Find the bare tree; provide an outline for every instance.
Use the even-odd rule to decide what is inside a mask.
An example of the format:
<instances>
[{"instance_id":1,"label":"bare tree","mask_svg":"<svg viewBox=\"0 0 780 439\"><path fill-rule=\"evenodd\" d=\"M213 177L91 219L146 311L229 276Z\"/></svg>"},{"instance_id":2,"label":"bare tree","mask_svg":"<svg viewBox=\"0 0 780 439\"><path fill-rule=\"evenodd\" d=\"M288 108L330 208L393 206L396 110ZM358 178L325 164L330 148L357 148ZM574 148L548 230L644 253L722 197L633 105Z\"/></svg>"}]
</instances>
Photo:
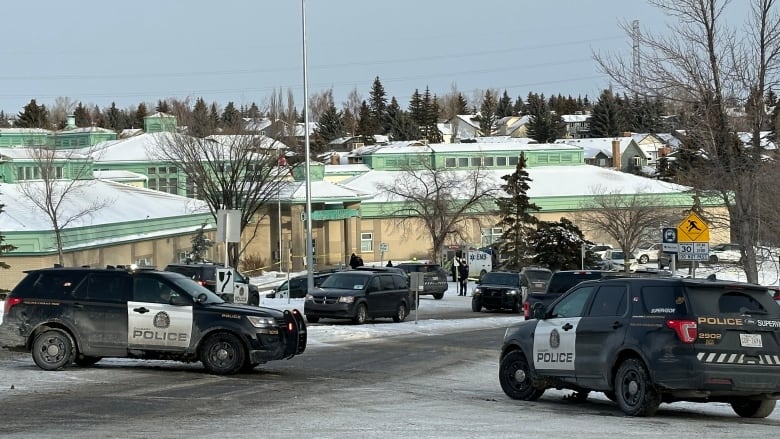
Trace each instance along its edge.
<instances>
[{"instance_id":1,"label":"bare tree","mask_svg":"<svg viewBox=\"0 0 780 439\"><path fill-rule=\"evenodd\" d=\"M185 176L188 195L204 200L215 219L219 209L236 209L241 212L240 231L247 243L253 241L257 236L266 211L264 207L271 200L275 201L282 181L281 176L290 170L277 167L278 156L284 145L264 135L248 134L239 131L200 138L181 134L167 134L159 137L157 148L147 152L150 156L178 167ZM228 246L229 264L237 268L243 251L235 242Z\"/></svg>"},{"instance_id":2,"label":"bare tree","mask_svg":"<svg viewBox=\"0 0 780 439\"><path fill-rule=\"evenodd\" d=\"M411 156L398 179L392 183L378 185L378 189L386 194L390 202L385 213L397 218L397 224L411 228L420 227L417 221L422 222L425 232L429 235L432 246L432 258L439 258L448 239L463 242L467 240L467 226L475 221L482 225L481 214L496 211L495 196L499 193L500 185L484 168L457 171L449 168L437 168L431 161L430 156L422 153Z\"/></svg>"},{"instance_id":3,"label":"bare tree","mask_svg":"<svg viewBox=\"0 0 780 439\"><path fill-rule=\"evenodd\" d=\"M64 127L68 116L72 115L78 103L69 97L60 96L60 97L55 98L54 104L50 110L50 122L57 127Z\"/></svg>"},{"instance_id":4,"label":"bare tree","mask_svg":"<svg viewBox=\"0 0 780 439\"><path fill-rule=\"evenodd\" d=\"M90 151L60 150L46 146L29 149L30 156L35 164L30 180L25 180L18 183L20 192L38 209L43 212L51 223L54 232L59 263L64 266L64 253L63 230L82 219L95 213L113 203L108 199L96 199L91 202L82 201L90 198L85 196L94 183L92 171L92 161L89 157Z\"/></svg>"},{"instance_id":5,"label":"bare tree","mask_svg":"<svg viewBox=\"0 0 780 439\"><path fill-rule=\"evenodd\" d=\"M593 188L592 198L583 204L582 208L584 212L580 220L583 226L593 232L600 232L607 235L618 244L627 255L636 250L642 242L654 233L658 233L662 225L670 223L671 212L666 208L658 197L648 193L622 194L618 191L610 191L600 186ZM625 271L629 271L629 264L625 264Z\"/></svg>"},{"instance_id":6,"label":"bare tree","mask_svg":"<svg viewBox=\"0 0 780 439\"><path fill-rule=\"evenodd\" d=\"M684 126L688 147L699 153L702 165L678 173L678 182L695 187L705 195L717 194L729 211L732 239L742 245L745 274L749 282L758 282L758 270L754 246L759 236L759 193L766 189L756 185L768 171L768 165L762 158L765 152L759 132L770 125L762 100L768 90L777 85L780 62L780 18L775 0L751 0L749 15L742 30L728 26L725 20L735 18L728 8L728 0L649 0L673 19L667 35L648 33L636 34L626 22L623 30L639 43L639 70L629 57L595 55L595 59L614 82L634 93L674 100L688 112ZM750 148L744 148L735 134L741 124L753 133ZM738 119L734 113L744 113Z\"/></svg>"},{"instance_id":7,"label":"bare tree","mask_svg":"<svg viewBox=\"0 0 780 439\"><path fill-rule=\"evenodd\" d=\"M363 100L364 100L361 95L357 90L357 88L354 88L348 93L347 100L342 103L342 107L345 113L350 116L346 122L345 130L351 135L355 135L358 128L359 117Z\"/></svg>"},{"instance_id":8,"label":"bare tree","mask_svg":"<svg viewBox=\"0 0 780 439\"><path fill-rule=\"evenodd\" d=\"M308 107L310 115L310 121L318 121L321 117L330 107L334 105L333 94L333 89L332 87L322 91L322 92L312 94L309 98L309 105Z\"/></svg>"}]
</instances>

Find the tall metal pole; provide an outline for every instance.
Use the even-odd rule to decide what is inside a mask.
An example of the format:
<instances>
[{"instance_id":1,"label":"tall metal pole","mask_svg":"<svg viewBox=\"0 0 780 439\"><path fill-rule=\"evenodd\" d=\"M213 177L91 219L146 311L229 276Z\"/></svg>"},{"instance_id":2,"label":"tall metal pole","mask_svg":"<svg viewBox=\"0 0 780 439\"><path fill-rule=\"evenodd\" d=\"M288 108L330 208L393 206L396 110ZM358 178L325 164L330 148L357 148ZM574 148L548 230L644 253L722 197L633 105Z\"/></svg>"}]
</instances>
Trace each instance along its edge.
<instances>
[{"instance_id":1,"label":"tall metal pole","mask_svg":"<svg viewBox=\"0 0 780 439\"><path fill-rule=\"evenodd\" d=\"M306 256L308 276L307 277L307 291L314 290L313 271L312 225L311 222L311 190L310 167L310 150L309 127L308 90L307 68L306 27L305 0L301 0L302 33L303 73L304 124L305 154L305 172L306 194Z\"/></svg>"}]
</instances>

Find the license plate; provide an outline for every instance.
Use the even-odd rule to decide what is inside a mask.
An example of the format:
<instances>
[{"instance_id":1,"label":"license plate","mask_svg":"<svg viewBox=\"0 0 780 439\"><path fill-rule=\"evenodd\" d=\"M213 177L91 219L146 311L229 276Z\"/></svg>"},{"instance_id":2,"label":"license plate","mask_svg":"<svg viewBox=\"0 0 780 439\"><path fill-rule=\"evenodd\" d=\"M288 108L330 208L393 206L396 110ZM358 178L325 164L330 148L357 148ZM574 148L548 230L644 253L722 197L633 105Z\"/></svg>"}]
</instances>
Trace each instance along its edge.
<instances>
[{"instance_id":1,"label":"license plate","mask_svg":"<svg viewBox=\"0 0 780 439\"><path fill-rule=\"evenodd\" d=\"M762 342L761 334L740 334L740 341L742 347L754 347L759 348L763 347Z\"/></svg>"},{"instance_id":2,"label":"license plate","mask_svg":"<svg viewBox=\"0 0 780 439\"><path fill-rule=\"evenodd\" d=\"M545 284L542 282L534 282L533 285L536 288L540 288L544 287Z\"/></svg>"}]
</instances>

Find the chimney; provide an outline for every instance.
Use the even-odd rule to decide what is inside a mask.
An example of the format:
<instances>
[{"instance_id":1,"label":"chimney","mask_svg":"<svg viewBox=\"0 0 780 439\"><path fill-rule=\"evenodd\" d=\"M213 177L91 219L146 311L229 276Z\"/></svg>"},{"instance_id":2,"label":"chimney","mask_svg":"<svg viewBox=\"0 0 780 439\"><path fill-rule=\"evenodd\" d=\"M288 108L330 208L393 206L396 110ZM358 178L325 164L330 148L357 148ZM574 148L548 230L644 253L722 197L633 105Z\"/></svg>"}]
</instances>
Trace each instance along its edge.
<instances>
[{"instance_id":1,"label":"chimney","mask_svg":"<svg viewBox=\"0 0 780 439\"><path fill-rule=\"evenodd\" d=\"M68 115L66 119L66 124L65 129L67 130L71 130L77 128L75 121L75 115Z\"/></svg>"},{"instance_id":2,"label":"chimney","mask_svg":"<svg viewBox=\"0 0 780 439\"><path fill-rule=\"evenodd\" d=\"M613 167L617 170L621 170L621 157L620 140L616 139L612 139L612 153Z\"/></svg>"}]
</instances>

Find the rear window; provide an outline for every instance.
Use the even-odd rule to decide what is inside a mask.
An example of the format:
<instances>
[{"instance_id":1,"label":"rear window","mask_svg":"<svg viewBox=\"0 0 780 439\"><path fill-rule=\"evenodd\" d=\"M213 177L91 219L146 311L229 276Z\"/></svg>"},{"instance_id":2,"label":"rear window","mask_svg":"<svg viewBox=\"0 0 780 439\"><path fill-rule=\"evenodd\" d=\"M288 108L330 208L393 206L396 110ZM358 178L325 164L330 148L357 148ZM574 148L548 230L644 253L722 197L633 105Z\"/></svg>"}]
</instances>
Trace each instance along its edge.
<instances>
[{"instance_id":1,"label":"rear window","mask_svg":"<svg viewBox=\"0 0 780 439\"><path fill-rule=\"evenodd\" d=\"M73 291L79 284L88 272L75 270L66 270L64 271L42 271L29 273L14 289L11 295L19 297L30 298L53 299L63 299L70 298Z\"/></svg>"},{"instance_id":2,"label":"rear window","mask_svg":"<svg viewBox=\"0 0 780 439\"><path fill-rule=\"evenodd\" d=\"M552 274L550 271L544 270L524 270L523 273L530 281L541 281L546 282L551 278Z\"/></svg>"},{"instance_id":3,"label":"rear window","mask_svg":"<svg viewBox=\"0 0 780 439\"><path fill-rule=\"evenodd\" d=\"M562 294L574 286L583 281L601 279L603 275L601 272L584 271L582 272L555 272L550 279L546 293Z\"/></svg>"},{"instance_id":4,"label":"rear window","mask_svg":"<svg viewBox=\"0 0 780 439\"><path fill-rule=\"evenodd\" d=\"M775 304L773 299L762 290L750 288L732 287L725 286L707 288L708 287L689 287L687 291L693 312L698 315L737 314L745 314L764 317L780 318L780 308Z\"/></svg>"}]
</instances>

